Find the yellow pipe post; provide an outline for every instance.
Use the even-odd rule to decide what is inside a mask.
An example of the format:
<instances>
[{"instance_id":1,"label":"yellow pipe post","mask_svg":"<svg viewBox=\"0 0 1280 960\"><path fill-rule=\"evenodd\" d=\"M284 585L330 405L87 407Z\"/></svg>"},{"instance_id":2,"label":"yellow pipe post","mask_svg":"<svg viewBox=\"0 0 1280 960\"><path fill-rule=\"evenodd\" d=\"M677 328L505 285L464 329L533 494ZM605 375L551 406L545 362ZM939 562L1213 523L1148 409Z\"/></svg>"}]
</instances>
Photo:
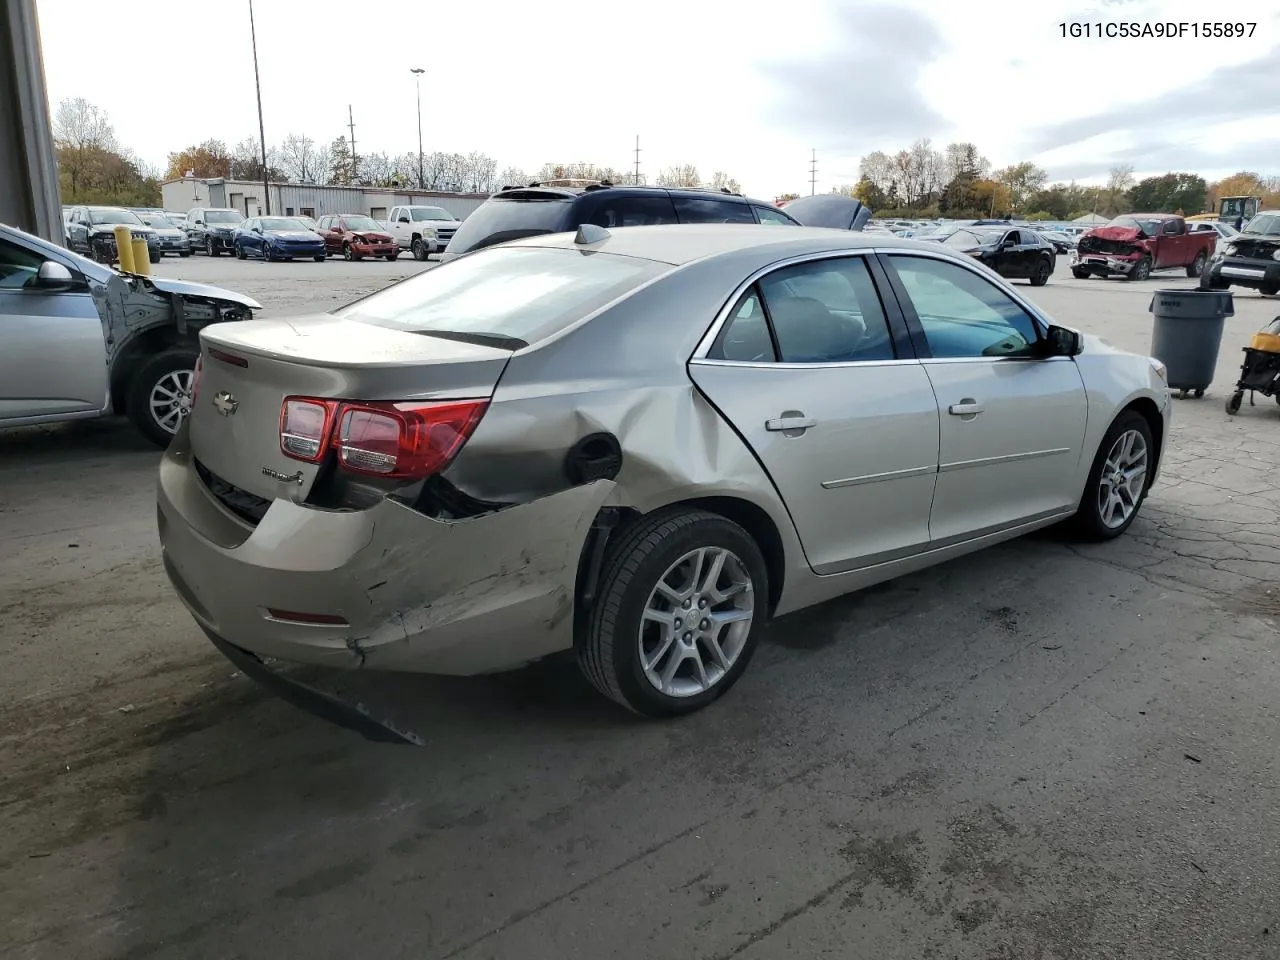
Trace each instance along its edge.
<instances>
[{"instance_id":1,"label":"yellow pipe post","mask_svg":"<svg viewBox=\"0 0 1280 960\"><path fill-rule=\"evenodd\" d=\"M151 267L148 244L145 236L138 236L132 238L132 248L134 272L140 275L147 276L151 275Z\"/></svg>"},{"instance_id":2,"label":"yellow pipe post","mask_svg":"<svg viewBox=\"0 0 1280 960\"><path fill-rule=\"evenodd\" d=\"M131 236L133 231L126 225L121 224L114 227L113 232L115 236L117 256L120 271L126 273L134 273L133 250Z\"/></svg>"}]
</instances>

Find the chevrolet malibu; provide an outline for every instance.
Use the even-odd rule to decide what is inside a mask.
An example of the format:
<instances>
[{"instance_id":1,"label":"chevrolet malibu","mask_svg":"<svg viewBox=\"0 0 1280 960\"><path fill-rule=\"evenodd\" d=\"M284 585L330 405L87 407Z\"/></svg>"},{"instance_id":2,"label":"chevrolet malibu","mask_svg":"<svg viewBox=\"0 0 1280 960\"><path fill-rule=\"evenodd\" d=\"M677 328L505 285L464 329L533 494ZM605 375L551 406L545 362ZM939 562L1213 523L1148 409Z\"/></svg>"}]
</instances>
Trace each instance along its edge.
<instances>
[{"instance_id":1,"label":"chevrolet malibu","mask_svg":"<svg viewBox=\"0 0 1280 960\"><path fill-rule=\"evenodd\" d=\"M608 230L588 224L575 233L532 237L473 253L324 315L206 327L192 412L160 464L157 511L166 572L199 626L228 654L351 668L467 675L505 670L569 649L599 691L642 715L686 714L721 696L747 668L764 621L1058 522L1093 541L1118 537L1132 524L1156 475L1168 437L1169 393L1161 363L1059 326L992 272L939 244L809 227L777 232L754 225L677 225Z\"/></svg>"}]
</instances>

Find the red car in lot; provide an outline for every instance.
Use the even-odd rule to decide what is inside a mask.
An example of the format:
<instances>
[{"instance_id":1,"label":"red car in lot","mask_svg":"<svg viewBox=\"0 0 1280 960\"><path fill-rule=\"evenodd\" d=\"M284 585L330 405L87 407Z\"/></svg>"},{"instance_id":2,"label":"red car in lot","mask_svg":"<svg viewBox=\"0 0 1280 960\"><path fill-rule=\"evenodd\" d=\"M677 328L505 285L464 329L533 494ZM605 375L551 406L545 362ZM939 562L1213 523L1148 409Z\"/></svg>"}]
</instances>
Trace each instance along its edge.
<instances>
[{"instance_id":1,"label":"red car in lot","mask_svg":"<svg viewBox=\"0 0 1280 960\"><path fill-rule=\"evenodd\" d=\"M348 260L358 260L368 257L383 257L388 260L397 260L400 251L397 241L379 224L369 216L353 214L349 215L330 215L319 218L316 230L324 239L326 255L341 254Z\"/></svg>"}]
</instances>

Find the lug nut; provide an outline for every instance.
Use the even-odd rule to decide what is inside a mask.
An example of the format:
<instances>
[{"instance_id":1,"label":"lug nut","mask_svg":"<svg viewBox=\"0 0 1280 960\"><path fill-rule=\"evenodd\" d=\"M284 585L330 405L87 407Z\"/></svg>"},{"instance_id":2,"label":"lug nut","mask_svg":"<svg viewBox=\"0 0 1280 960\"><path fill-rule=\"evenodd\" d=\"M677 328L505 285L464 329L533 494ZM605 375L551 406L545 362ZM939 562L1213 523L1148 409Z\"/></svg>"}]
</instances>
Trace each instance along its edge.
<instances>
[{"instance_id":1,"label":"lug nut","mask_svg":"<svg viewBox=\"0 0 1280 960\"><path fill-rule=\"evenodd\" d=\"M709 621L705 619L700 622L700 629L705 630L709 627Z\"/></svg>"},{"instance_id":2,"label":"lug nut","mask_svg":"<svg viewBox=\"0 0 1280 960\"><path fill-rule=\"evenodd\" d=\"M687 643L692 640L692 634L687 632L683 636L683 641Z\"/></svg>"},{"instance_id":3,"label":"lug nut","mask_svg":"<svg viewBox=\"0 0 1280 960\"><path fill-rule=\"evenodd\" d=\"M700 597L698 601L698 606L701 608L705 608L707 605L707 600Z\"/></svg>"}]
</instances>

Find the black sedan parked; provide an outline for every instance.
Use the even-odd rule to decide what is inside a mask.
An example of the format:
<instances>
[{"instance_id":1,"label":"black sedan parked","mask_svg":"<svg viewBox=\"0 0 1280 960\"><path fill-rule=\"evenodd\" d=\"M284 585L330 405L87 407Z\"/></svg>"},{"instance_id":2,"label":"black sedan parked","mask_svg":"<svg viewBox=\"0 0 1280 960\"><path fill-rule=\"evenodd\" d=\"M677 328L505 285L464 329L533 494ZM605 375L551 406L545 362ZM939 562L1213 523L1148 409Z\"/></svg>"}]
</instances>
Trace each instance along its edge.
<instances>
[{"instance_id":1,"label":"black sedan parked","mask_svg":"<svg viewBox=\"0 0 1280 960\"><path fill-rule=\"evenodd\" d=\"M1034 286L1041 286L1047 283L1054 270L1056 259L1055 249L1032 229L974 225L958 229L943 240L943 244L969 254L1004 277L1026 279Z\"/></svg>"}]
</instances>

